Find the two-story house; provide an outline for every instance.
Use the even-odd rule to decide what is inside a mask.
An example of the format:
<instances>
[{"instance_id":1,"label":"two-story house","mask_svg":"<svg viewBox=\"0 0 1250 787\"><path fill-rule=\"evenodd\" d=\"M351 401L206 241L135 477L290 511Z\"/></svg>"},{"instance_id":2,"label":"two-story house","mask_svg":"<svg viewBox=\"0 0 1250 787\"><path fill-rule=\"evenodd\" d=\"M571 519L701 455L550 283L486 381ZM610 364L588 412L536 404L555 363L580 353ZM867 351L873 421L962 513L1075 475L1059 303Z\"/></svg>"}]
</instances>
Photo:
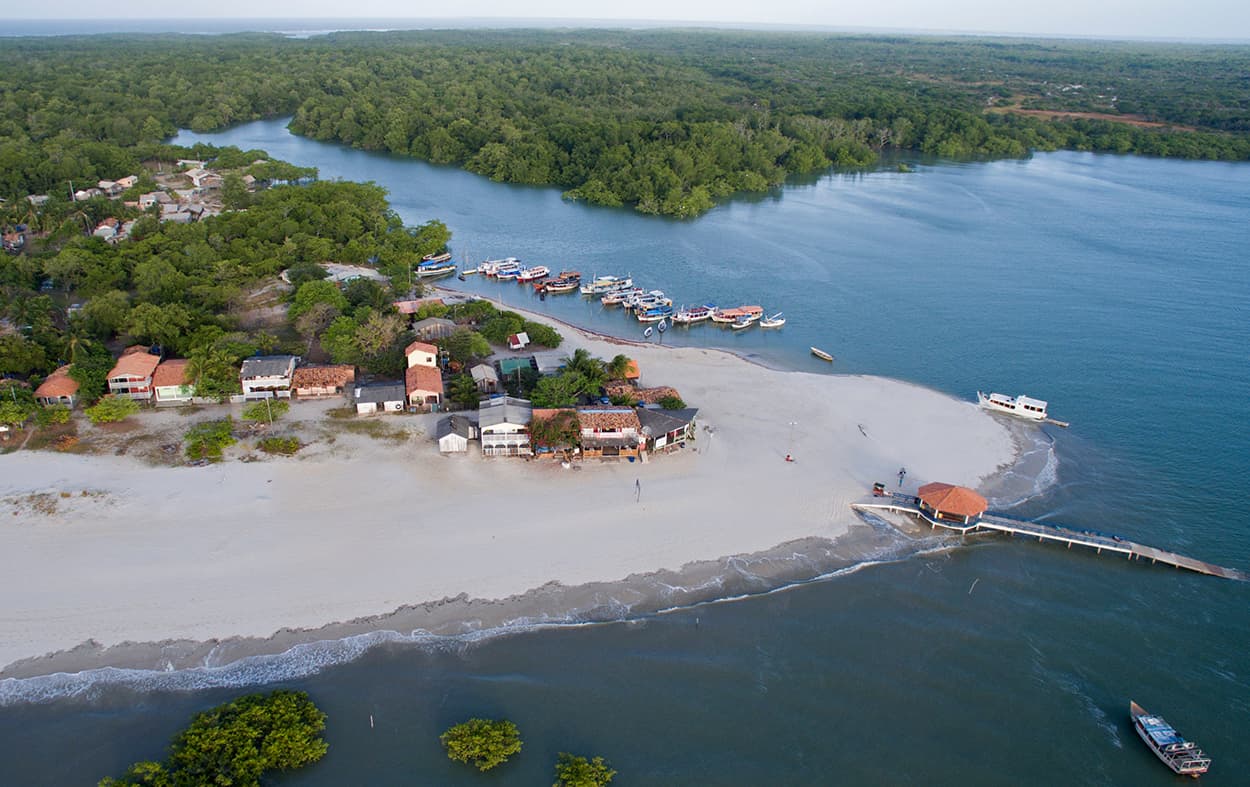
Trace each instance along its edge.
<instances>
[{"instance_id":1,"label":"two-story house","mask_svg":"<svg viewBox=\"0 0 1250 787\"><path fill-rule=\"evenodd\" d=\"M150 401L153 393L153 375L161 360L161 355L150 352L147 346L136 345L125 349L108 375L107 382L109 392L114 395L139 401Z\"/></svg>"},{"instance_id":2,"label":"two-story house","mask_svg":"<svg viewBox=\"0 0 1250 787\"><path fill-rule=\"evenodd\" d=\"M292 378L299 357L289 355L251 357L243 361L240 373L240 380L245 400L273 398L290 398Z\"/></svg>"}]
</instances>

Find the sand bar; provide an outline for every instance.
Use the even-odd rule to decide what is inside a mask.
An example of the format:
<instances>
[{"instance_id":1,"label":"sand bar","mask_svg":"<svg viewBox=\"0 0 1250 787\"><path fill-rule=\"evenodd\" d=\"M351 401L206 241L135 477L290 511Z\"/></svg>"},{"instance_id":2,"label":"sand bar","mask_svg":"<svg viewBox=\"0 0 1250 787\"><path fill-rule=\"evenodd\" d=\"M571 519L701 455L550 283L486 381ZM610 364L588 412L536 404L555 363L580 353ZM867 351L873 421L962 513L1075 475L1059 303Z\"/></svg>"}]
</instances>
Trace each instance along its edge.
<instances>
[{"instance_id":1,"label":"sand bar","mask_svg":"<svg viewBox=\"0 0 1250 787\"><path fill-rule=\"evenodd\" d=\"M622 345L564 327L566 353L583 346L602 358L626 351L640 362L644 385L672 385L699 413L699 435L691 449L643 463L587 464L580 470L565 470L555 463L440 455L432 441L421 437L401 444L361 439L348 450L252 463L228 462L210 467L151 467L130 458L23 451L0 457L0 666L82 645L270 636L282 629L312 629L449 598L502 599L556 583L568 588L767 550L794 540L836 540L858 523L848 506L877 480L891 481L901 465L908 469L906 489L931 480L976 485L1013 461L1019 451L1008 427L971 404L916 385L875 377L775 371L716 350ZM52 514L16 502L44 492L58 504ZM28 661L19 673L39 670Z\"/></svg>"}]
</instances>

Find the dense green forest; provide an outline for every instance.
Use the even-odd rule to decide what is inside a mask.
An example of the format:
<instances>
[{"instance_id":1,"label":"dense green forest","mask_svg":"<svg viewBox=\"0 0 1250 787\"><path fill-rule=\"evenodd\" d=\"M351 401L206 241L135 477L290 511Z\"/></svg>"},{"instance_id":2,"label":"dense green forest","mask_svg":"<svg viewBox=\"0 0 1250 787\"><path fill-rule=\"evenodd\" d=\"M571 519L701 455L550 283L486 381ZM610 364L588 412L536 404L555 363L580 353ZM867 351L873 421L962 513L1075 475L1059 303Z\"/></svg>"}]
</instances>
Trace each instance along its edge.
<instances>
[{"instance_id":1,"label":"dense green forest","mask_svg":"<svg viewBox=\"0 0 1250 787\"><path fill-rule=\"evenodd\" d=\"M736 191L763 191L795 173L871 165L882 150L894 148L948 157L1026 155L1031 150L1078 149L1231 160L1250 160L1250 47L966 38L841 36L791 33L683 31L422 31L395 33L345 33L299 41L273 36L138 36L5 40L0 49L0 194L10 199L63 187L66 180L120 176L151 146L181 127L209 130L262 117L293 115L292 130L311 137L458 165L498 180L560 186L572 198L678 216L696 215ZM1021 114L1022 110L1098 113L1098 117L1051 118ZM1143 128L1114 118L1164 125Z\"/></svg>"}]
</instances>

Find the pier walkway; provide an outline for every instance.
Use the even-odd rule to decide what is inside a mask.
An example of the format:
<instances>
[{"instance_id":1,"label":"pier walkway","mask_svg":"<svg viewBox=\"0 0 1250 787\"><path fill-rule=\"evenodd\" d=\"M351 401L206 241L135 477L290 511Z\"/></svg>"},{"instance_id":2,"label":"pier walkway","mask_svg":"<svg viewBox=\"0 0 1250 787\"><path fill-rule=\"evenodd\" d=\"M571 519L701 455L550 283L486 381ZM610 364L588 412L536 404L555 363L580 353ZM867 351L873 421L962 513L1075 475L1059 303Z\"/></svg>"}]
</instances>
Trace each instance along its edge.
<instances>
[{"instance_id":1,"label":"pier walkway","mask_svg":"<svg viewBox=\"0 0 1250 787\"><path fill-rule=\"evenodd\" d=\"M967 534L972 531L995 531L1066 544L1069 549L1074 544L1094 549L1100 554L1105 551L1123 554L1130 560L1149 559L1152 564L1161 563L1203 574L1242 581L1250 580L1244 572L1228 568L1128 540L1119 536L1012 518L997 514L986 513L968 524L933 519L921 511L912 497L893 493L889 502L853 503L852 508L858 511L884 511L912 515L932 526Z\"/></svg>"}]
</instances>

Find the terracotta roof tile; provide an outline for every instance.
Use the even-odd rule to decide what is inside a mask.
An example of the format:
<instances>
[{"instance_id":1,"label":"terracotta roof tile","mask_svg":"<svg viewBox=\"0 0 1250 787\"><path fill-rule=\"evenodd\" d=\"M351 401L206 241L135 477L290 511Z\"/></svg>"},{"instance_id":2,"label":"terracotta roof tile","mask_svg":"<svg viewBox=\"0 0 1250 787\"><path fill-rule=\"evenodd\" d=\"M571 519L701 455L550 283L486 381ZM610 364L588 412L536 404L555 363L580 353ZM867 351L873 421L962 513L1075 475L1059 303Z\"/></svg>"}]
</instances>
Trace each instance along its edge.
<instances>
[{"instance_id":1,"label":"terracotta roof tile","mask_svg":"<svg viewBox=\"0 0 1250 787\"><path fill-rule=\"evenodd\" d=\"M933 482L920 487L917 495L928 506L941 512L958 516L977 517L987 509L987 502L985 498L972 490L967 488L939 482Z\"/></svg>"},{"instance_id":2,"label":"terracotta roof tile","mask_svg":"<svg viewBox=\"0 0 1250 787\"><path fill-rule=\"evenodd\" d=\"M79 384L69 376L70 365L64 365L53 372L35 391L35 395L40 398L63 397L75 395L79 388Z\"/></svg>"},{"instance_id":3,"label":"terracotta roof tile","mask_svg":"<svg viewBox=\"0 0 1250 787\"><path fill-rule=\"evenodd\" d=\"M437 356L439 350L435 345L419 341L414 341L405 348L405 355L409 355L418 351L426 352Z\"/></svg>"},{"instance_id":4,"label":"terracotta roof tile","mask_svg":"<svg viewBox=\"0 0 1250 787\"><path fill-rule=\"evenodd\" d=\"M583 430L614 431L620 431L630 428L638 431L641 427L636 412L631 408L611 407L613 408L579 408L577 412L580 425Z\"/></svg>"},{"instance_id":5,"label":"terracotta roof tile","mask_svg":"<svg viewBox=\"0 0 1250 787\"><path fill-rule=\"evenodd\" d=\"M157 387L172 386L178 386L188 384L187 374L188 360L184 359L174 359L165 361L159 364L152 376L152 384Z\"/></svg>"},{"instance_id":6,"label":"terracotta roof tile","mask_svg":"<svg viewBox=\"0 0 1250 787\"><path fill-rule=\"evenodd\" d=\"M124 351L114 367L108 374L109 378L124 376L147 377L151 376L160 362L159 356L149 353L147 348L143 346L132 346Z\"/></svg>"},{"instance_id":7,"label":"terracotta roof tile","mask_svg":"<svg viewBox=\"0 0 1250 787\"><path fill-rule=\"evenodd\" d=\"M296 367L292 376L292 388L331 387L343 387L355 381L355 366L343 364L341 365L312 365Z\"/></svg>"},{"instance_id":8,"label":"terracotta roof tile","mask_svg":"<svg viewBox=\"0 0 1250 787\"><path fill-rule=\"evenodd\" d=\"M654 404L669 396L680 398L678 391L672 387L664 386L648 388L637 388L631 385L618 383L605 386L604 390L609 397L628 396L632 403L641 401L650 404Z\"/></svg>"},{"instance_id":9,"label":"terracotta roof tile","mask_svg":"<svg viewBox=\"0 0 1250 787\"><path fill-rule=\"evenodd\" d=\"M417 390L442 393L443 389L442 376L437 368L424 366L414 366L408 368L405 374L406 392L410 395Z\"/></svg>"}]
</instances>

